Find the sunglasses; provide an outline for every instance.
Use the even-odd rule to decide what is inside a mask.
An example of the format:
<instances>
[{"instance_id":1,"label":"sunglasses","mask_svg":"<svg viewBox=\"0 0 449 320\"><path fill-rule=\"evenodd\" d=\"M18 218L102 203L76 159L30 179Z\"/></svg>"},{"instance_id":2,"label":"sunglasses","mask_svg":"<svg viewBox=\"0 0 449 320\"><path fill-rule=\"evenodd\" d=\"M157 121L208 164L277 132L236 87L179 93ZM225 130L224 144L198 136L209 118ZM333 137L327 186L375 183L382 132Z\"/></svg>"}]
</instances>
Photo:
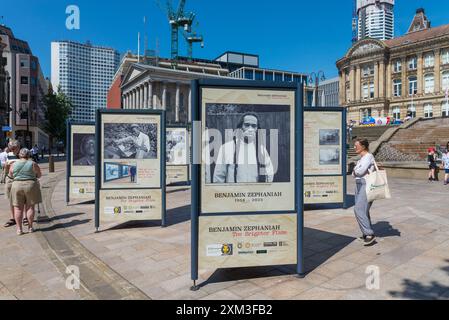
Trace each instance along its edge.
<instances>
[{"instance_id":1,"label":"sunglasses","mask_svg":"<svg viewBox=\"0 0 449 320\"><path fill-rule=\"evenodd\" d=\"M257 129L257 124L244 123L243 126L246 128L252 127L253 129Z\"/></svg>"}]
</instances>

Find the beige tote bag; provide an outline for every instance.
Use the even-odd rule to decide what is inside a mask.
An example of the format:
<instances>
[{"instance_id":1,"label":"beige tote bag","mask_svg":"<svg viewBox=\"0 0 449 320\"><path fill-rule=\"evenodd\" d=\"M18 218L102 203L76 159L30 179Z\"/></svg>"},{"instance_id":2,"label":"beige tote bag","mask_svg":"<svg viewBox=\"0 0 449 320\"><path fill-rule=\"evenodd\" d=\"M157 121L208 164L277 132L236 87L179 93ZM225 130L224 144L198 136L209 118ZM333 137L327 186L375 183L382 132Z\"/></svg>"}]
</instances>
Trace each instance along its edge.
<instances>
[{"instance_id":1,"label":"beige tote bag","mask_svg":"<svg viewBox=\"0 0 449 320\"><path fill-rule=\"evenodd\" d=\"M365 176L366 186L366 190L367 198L368 202L373 202L374 200L391 199L391 195L390 190L388 184L387 175L385 170L379 170L376 162L374 160L374 165L377 171L372 172Z\"/></svg>"}]
</instances>

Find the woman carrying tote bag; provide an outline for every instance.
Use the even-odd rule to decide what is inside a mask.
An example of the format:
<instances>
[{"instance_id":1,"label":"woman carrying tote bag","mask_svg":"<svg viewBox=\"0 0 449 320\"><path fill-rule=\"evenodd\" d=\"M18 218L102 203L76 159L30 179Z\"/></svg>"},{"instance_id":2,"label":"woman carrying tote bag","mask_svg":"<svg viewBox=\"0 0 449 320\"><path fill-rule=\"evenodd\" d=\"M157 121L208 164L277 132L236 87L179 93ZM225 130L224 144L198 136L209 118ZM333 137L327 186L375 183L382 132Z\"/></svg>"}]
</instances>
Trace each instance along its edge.
<instances>
[{"instance_id":1,"label":"woman carrying tote bag","mask_svg":"<svg viewBox=\"0 0 449 320\"><path fill-rule=\"evenodd\" d=\"M357 163L354 169L353 174L356 180L355 201L354 209L356 218L363 235L362 239L364 246L370 246L375 244L375 236L370 215L370 209L373 202L368 202L366 187L366 182L365 178L372 172L375 170L375 160L373 155L369 151L369 143L367 139L357 138L359 139L355 139L354 148L357 154L361 156L361 158Z\"/></svg>"}]
</instances>

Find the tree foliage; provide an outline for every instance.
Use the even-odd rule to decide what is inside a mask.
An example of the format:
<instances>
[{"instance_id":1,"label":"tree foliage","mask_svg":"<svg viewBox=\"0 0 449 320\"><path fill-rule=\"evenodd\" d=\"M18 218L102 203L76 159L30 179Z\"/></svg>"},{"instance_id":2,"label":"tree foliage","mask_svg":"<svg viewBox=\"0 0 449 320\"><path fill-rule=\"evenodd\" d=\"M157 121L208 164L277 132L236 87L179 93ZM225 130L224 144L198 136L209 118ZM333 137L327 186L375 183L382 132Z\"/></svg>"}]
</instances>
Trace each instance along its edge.
<instances>
[{"instance_id":1,"label":"tree foliage","mask_svg":"<svg viewBox=\"0 0 449 320\"><path fill-rule=\"evenodd\" d=\"M71 113L73 107L71 101L58 87L58 91L56 93L51 90L45 95L43 99L45 107L45 121L43 125L42 124L42 129L48 133L50 137L50 148L52 145L53 139L55 138L59 141L66 143L66 121Z\"/></svg>"}]
</instances>

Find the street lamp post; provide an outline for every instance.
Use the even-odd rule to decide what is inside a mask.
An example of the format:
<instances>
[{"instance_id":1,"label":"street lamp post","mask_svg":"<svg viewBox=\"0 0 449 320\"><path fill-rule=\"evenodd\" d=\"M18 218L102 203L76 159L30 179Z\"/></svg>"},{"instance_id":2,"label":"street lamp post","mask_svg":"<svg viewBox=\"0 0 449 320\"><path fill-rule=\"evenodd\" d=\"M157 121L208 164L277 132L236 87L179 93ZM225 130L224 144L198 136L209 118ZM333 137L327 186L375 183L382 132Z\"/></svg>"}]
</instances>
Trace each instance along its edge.
<instances>
[{"instance_id":1,"label":"street lamp post","mask_svg":"<svg viewBox=\"0 0 449 320\"><path fill-rule=\"evenodd\" d=\"M313 82L315 82L314 99L314 106L317 107L318 105L318 95L319 97L318 89L320 81L324 81L326 79L325 76L324 72L320 70L317 73L313 72L309 75L309 84L313 84Z\"/></svg>"}]
</instances>

